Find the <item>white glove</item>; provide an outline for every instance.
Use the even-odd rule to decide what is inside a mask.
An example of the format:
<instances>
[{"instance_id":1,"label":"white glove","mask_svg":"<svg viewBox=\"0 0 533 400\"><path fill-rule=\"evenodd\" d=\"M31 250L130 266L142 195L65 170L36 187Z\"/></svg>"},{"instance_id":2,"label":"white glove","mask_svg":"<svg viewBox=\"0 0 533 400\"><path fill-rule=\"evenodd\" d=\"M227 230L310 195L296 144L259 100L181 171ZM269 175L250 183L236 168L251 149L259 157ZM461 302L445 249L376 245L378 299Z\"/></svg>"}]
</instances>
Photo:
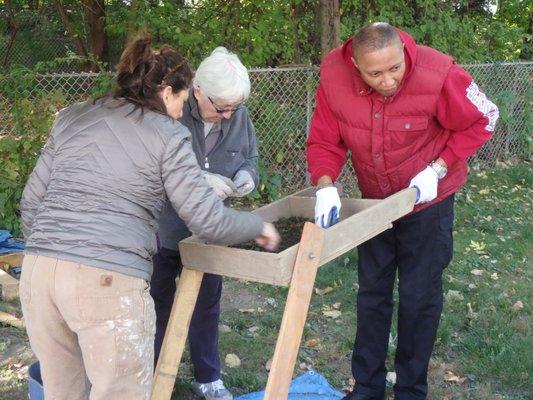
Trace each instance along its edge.
<instances>
[{"instance_id":1,"label":"white glove","mask_svg":"<svg viewBox=\"0 0 533 400\"><path fill-rule=\"evenodd\" d=\"M212 173L206 171L202 171L203 175L207 182L213 189L219 198L223 200L230 196L237 188L231 179L221 175Z\"/></svg>"},{"instance_id":2,"label":"white glove","mask_svg":"<svg viewBox=\"0 0 533 400\"><path fill-rule=\"evenodd\" d=\"M315 215L315 224L323 228L327 228L339 222L339 218L341 206L340 198L336 187L332 186L320 189L316 192Z\"/></svg>"},{"instance_id":3,"label":"white glove","mask_svg":"<svg viewBox=\"0 0 533 400\"><path fill-rule=\"evenodd\" d=\"M438 179L437 173L431 166L427 166L424 170L418 173L410 182L409 187L415 187L417 190L417 198L415 204L425 203L433 200L437 197Z\"/></svg>"},{"instance_id":4,"label":"white glove","mask_svg":"<svg viewBox=\"0 0 533 400\"><path fill-rule=\"evenodd\" d=\"M234 175L233 182L238 189L233 193L233 197L242 197L248 194L254 190L255 186L254 180L249 172L245 170L240 170Z\"/></svg>"}]
</instances>

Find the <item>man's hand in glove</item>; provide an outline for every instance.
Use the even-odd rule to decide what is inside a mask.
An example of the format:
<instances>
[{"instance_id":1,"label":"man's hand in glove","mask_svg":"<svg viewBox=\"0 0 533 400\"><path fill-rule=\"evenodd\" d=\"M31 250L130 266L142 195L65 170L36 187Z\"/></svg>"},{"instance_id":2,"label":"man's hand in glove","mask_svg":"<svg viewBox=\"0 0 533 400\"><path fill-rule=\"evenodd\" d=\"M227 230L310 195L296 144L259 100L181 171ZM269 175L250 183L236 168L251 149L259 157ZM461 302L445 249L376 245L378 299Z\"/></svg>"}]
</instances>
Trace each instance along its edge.
<instances>
[{"instance_id":1,"label":"man's hand in glove","mask_svg":"<svg viewBox=\"0 0 533 400\"><path fill-rule=\"evenodd\" d=\"M339 222L339 218L341 206L341 202L338 194L337 187L331 186L320 189L316 192L315 215L315 224L323 228L327 228Z\"/></svg>"},{"instance_id":2,"label":"man's hand in glove","mask_svg":"<svg viewBox=\"0 0 533 400\"><path fill-rule=\"evenodd\" d=\"M203 175L207 182L213 189L219 198L223 200L232 195L237 189L237 188L231 179L221 175L203 171Z\"/></svg>"},{"instance_id":3,"label":"man's hand in glove","mask_svg":"<svg viewBox=\"0 0 533 400\"><path fill-rule=\"evenodd\" d=\"M415 187L417 190L417 198L415 204L425 203L433 200L437 197L438 179L437 173L431 166L427 166L424 170L418 173L410 182L409 187Z\"/></svg>"},{"instance_id":4,"label":"man's hand in glove","mask_svg":"<svg viewBox=\"0 0 533 400\"><path fill-rule=\"evenodd\" d=\"M245 170L240 170L234 175L233 182L237 189L233 192L232 197L242 197L250 193L254 190L255 186L254 180L249 172Z\"/></svg>"}]
</instances>

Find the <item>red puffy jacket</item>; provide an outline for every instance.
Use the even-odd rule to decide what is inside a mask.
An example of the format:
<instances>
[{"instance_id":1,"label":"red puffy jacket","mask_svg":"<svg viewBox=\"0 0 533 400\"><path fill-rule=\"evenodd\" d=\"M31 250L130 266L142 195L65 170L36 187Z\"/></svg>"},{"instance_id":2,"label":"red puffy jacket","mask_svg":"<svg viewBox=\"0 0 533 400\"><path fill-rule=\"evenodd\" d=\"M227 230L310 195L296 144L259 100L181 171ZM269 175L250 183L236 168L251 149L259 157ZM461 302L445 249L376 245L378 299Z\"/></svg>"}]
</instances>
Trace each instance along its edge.
<instances>
[{"instance_id":1,"label":"red puffy jacket","mask_svg":"<svg viewBox=\"0 0 533 400\"><path fill-rule=\"evenodd\" d=\"M417 206L416 211L441 200L458 190L467 179L467 160L492 134L499 110L477 87L468 73L454 64L452 58L431 48L417 45L409 35L402 31L398 31L404 44L406 71L400 87L394 96L386 98L371 89L362 79L352 63L352 45L351 40L326 55L321 66L320 83L317 92L317 104L313 116L307 150L308 167L314 184L322 176L326 175L336 180L345 162L348 148L352 153L352 161L363 197L381 199L407 187L411 179L435 159L442 157L448 166L448 173L445 178L439 181L438 196L434 201Z\"/></svg>"}]
</instances>

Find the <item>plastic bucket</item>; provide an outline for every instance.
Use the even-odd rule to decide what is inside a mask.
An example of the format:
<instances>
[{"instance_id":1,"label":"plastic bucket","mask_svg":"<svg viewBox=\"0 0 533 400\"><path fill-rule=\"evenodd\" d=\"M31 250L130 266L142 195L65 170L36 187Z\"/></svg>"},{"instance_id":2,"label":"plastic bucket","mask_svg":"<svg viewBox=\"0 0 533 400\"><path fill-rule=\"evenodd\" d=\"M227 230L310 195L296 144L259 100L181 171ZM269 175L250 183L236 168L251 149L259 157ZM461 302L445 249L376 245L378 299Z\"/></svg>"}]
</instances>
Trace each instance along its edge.
<instances>
[{"instance_id":1,"label":"plastic bucket","mask_svg":"<svg viewBox=\"0 0 533 400\"><path fill-rule=\"evenodd\" d=\"M31 400L44 400L44 392L43 388L39 362L37 361L30 366L28 370L28 398Z\"/></svg>"}]
</instances>

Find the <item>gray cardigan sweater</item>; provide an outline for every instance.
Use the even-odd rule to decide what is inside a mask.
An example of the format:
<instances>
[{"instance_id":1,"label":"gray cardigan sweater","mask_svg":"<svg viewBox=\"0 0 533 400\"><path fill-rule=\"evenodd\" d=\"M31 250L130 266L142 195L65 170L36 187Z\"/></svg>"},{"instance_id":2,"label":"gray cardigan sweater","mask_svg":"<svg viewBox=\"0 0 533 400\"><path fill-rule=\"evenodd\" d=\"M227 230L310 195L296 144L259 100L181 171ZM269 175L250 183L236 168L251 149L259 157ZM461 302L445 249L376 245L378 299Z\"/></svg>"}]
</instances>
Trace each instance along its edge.
<instances>
[{"instance_id":1,"label":"gray cardigan sweater","mask_svg":"<svg viewBox=\"0 0 533 400\"><path fill-rule=\"evenodd\" d=\"M167 201L194 234L207 241L223 244L237 243L257 237L262 229L262 221L258 216L229 209L219 199L203 178L190 142L190 133L182 124L158 113L145 111L143 115L130 104L111 99L102 99L95 104L91 101L74 105L60 111L54 124L51 134L25 187L21 203L22 225L26 241L26 252L68 260L149 280L152 272L152 257L156 249L155 231L163 206Z\"/></svg>"},{"instance_id":2,"label":"gray cardigan sweater","mask_svg":"<svg viewBox=\"0 0 533 400\"><path fill-rule=\"evenodd\" d=\"M202 169L225 176L232 179L238 171L242 169L248 171L254 180L256 188L258 184L257 162L258 153L254 129L246 107L240 108L228 119L222 119L221 124L222 136L208 155L205 151L205 143L204 124L199 113L197 102L191 89L188 101L184 106L183 115L179 121L191 131L192 139L192 146L198 163ZM191 234L183 220L179 218L169 203L164 208L160 221L159 239L162 247L177 251L177 243ZM229 199L224 203L229 204Z\"/></svg>"}]
</instances>

